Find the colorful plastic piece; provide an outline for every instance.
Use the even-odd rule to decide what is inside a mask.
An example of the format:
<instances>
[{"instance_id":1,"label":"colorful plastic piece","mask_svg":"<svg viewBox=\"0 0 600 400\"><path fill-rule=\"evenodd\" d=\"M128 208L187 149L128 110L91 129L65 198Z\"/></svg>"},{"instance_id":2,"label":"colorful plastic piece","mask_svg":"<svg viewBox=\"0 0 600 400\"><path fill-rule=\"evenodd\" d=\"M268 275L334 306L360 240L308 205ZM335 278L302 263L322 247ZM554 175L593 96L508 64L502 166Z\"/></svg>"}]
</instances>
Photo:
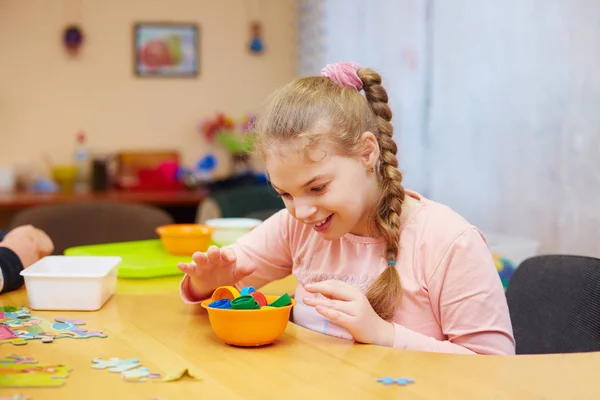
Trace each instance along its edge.
<instances>
[{"instance_id":1,"label":"colorful plastic piece","mask_svg":"<svg viewBox=\"0 0 600 400\"><path fill-rule=\"evenodd\" d=\"M290 296L286 293L285 293L270 304L269 305L273 307L283 307L287 306L291 304L291 300Z\"/></svg>"},{"instance_id":2,"label":"colorful plastic piece","mask_svg":"<svg viewBox=\"0 0 600 400\"><path fill-rule=\"evenodd\" d=\"M248 286L250 287L245 287L241 289L240 294L242 296L249 295L254 292L256 292L256 289L252 286Z\"/></svg>"},{"instance_id":3,"label":"colorful plastic piece","mask_svg":"<svg viewBox=\"0 0 600 400\"><path fill-rule=\"evenodd\" d=\"M245 295L247 296L241 296L236 298L231 301L231 308L234 309L241 309L245 310L260 309L259 305L253 297L249 295Z\"/></svg>"},{"instance_id":4,"label":"colorful plastic piece","mask_svg":"<svg viewBox=\"0 0 600 400\"><path fill-rule=\"evenodd\" d=\"M228 299L224 299L226 298L222 299L221 299L214 301L209 304L209 307L214 308L226 309L231 308L231 301Z\"/></svg>"},{"instance_id":5,"label":"colorful plastic piece","mask_svg":"<svg viewBox=\"0 0 600 400\"><path fill-rule=\"evenodd\" d=\"M414 380L409 378L400 378L396 379L389 377L386 377L382 378L378 378L377 381L386 385L396 384L404 386L408 384L409 383L414 383Z\"/></svg>"},{"instance_id":6,"label":"colorful plastic piece","mask_svg":"<svg viewBox=\"0 0 600 400\"><path fill-rule=\"evenodd\" d=\"M268 302L265 296L265 295L260 292L255 291L250 294L261 307L269 305L268 304Z\"/></svg>"},{"instance_id":7,"label":"colorful plastic piece","mask_svg":"<svg viewBox=\"0 0 600 400\"><path fill-rule=\"evenodd\" d=\"M222 299L227 299L232 300L240 296L239 292L235 287L231 286L222 286L214 290L211 300L214 301Z\"/></svg>"}]
</instances>

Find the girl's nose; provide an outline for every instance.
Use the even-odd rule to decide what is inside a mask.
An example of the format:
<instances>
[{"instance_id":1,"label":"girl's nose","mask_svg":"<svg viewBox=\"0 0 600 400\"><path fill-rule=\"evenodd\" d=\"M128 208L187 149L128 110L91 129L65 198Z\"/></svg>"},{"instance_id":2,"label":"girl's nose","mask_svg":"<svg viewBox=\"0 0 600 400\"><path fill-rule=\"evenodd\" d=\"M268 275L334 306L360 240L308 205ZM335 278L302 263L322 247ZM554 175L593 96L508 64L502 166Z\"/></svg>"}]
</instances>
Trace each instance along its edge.
<instances>
[{"instance_id":1,"label":"girl's nose","mask_svg":"<svg viewBox=\"0 0 600 400\"><path fill-rule=\"evenodd\" d=\"M297 201L295 205L296 213L296 218L303 221L310 221L311 217L316 213L317 209L318 208L308 203L300 201L300 202Z\"/></svg>"}]
</instances>

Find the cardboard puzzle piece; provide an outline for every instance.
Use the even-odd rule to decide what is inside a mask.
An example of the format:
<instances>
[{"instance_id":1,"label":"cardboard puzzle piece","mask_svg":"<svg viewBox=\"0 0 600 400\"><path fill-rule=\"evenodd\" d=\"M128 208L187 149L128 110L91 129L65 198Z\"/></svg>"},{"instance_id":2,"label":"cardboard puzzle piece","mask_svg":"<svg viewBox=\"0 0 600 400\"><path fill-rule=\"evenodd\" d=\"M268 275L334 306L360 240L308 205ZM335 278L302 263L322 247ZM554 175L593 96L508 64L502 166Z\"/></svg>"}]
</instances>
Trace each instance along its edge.
<instances>
[{"instance_id":1,"label":"cardboard puzzle piece","mask_svg":"<svg viewBox=\"0 0 600 400\"><path fill-rule=\"evenodd\" d=\"M397 384L403 386L405 386L410 383L416 382L412 379L408 378L397 378L397 379L390 377L385 377L383 378L379 378L378 377L377 382L383 383L385 385Z\"/></svg>"},{"instance_id":2,"label":"cardboard puzzle piece","mask_svg":"<svg viewBox=\"0 0 600 400\"><path fill-rule=\"evenodd\" d=\"M38 364L38 361L30 357L22 357L15 355L10 355L0 359L0 387L59 387L65 384L65 383L72 368L58 364Z\"/></svg>"},{"instance_id":3,"label":"cardboard puzzle piece","mask_svg":"<svg viewBox=\"0 0 600 400\"><path fill-rule=\"evenodd\" d=\"M177 372L168 375L163 378L163 381L168 382L178 381L179 380L183 378L190 378L196 380L200 380L200 378L194 373L187 368L185 368Z\"/></svg>"},{"instance_id":4,"label":"cardboard puzzle piece","mask_svg":"<svg viewBox=\"0 0 600 400\"><path fill-rule=\"evenodd\" d=\"M25 307L0 307L0 344L4 344L9 343L15 345L22 345L27 344L26 340L33 340L38 339L45 343L51 343L54 339L63 338L70 338L77 339L95 337L105 338L107 335L100 331L88 331L80 327L86 323L84 321L61 318L56 318L53 322L31 315L29 309Z\"/></svg>"},{"instance_id":5,"label":"cardboard puzzle piece","mask_svg":"<svg viewBox=\"0 0 600 400\"><path fill-rule=\"evenodd\" d=\"M147 368L142 366L138 359L133 358L122 360L116 357L106 360L99 358L92 359L92 368L99 369L105 369L111 372L117 372L121 373L121 378L126 381L131 382L145 382L147 378L152 379L160 378L160 374L151 373Z\"/></svg>"},{"instance_id":6,"label":"cardboard puzzle piece","mask_svg":"<svg viewBox=\"0 0 600 400\"><path fill-rule=\"evenodd\" d=\"M109 372L121 372L141 366L138 359L134 358L124 360L114 357L108 360L104 360L100 358L93 359L92 362L93 363L92 368L99 369L108 369Z\"/></svg>"}]
</instances>

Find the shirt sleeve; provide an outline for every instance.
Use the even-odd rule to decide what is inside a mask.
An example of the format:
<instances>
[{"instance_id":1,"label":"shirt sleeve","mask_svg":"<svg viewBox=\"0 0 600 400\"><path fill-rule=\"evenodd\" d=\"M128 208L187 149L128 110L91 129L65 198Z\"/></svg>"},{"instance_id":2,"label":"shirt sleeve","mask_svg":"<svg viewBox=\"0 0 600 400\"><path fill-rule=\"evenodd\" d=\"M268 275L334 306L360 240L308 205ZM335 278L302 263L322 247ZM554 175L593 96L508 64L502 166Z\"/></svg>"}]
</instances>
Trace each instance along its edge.
<instances>
[{"instance_id":1,"label":"shirt sleeve","mask_svg":"<svg viewBox=\"0 0 600 400\"><path fill-rule=\"evenodd\" d=\"M291 274L293 262L291 253L293 225L292 219L288 212L284 209L273 215L237 241L233 245L227 246L233 249L237 258L237 265L250 266L256 267L255 273L234 284L238 289L247 286L253 286L257 289L272 281L283 278ZM180 289L181 296L184 302L192 304L197 303L203 300L191 299L189 288L189 278L186 274L181 282Z\"/></svg>"},{"instance_id":2,"label":"shirt sleeve","mask_svg":"<svg viewBox=\"0 0 600 400\"><path fill-rule=\"evenodd\" d=\"M24 283L24 278L19 274L23 269L23 264L15 252L7 247L0 246L0 294L12 291L20 288Z\"/></svg>"},{"instance_id":3,"label":"shirt sleeve","mask_svg":"<svg viewBox=\"0 0 600 400\"><path fill-rule=\"evenodd\" d=\"M441 341L395 324L394 347L415 350L449 353L478 354L515 354L515 345L507 302L491 253L484 239L474 227L462 233L450 246L429 279L427 286L434 313L447 340Z\"/></svg>"}]
</instances>

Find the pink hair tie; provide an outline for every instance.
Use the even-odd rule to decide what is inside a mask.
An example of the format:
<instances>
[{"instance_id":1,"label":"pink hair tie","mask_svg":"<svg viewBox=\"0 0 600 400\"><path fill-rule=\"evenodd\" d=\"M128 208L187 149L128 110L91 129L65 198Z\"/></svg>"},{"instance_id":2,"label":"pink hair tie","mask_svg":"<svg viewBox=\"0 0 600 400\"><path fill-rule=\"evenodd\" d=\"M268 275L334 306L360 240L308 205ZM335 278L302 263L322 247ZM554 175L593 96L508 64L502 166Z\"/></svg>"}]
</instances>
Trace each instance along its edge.
<instances>
[{"instance_id":1,"label":"pink hair tie","mask_svg":"<svg viewBox=\"0 0 600 400\"><path fill-rule=\"evenodd\" d=\"M326 77L339 86L355 89L359 91L363 89L363 84L361 80L358 76L357 71L361 68L359 64L354 62L339 62L341 63L330 64L326 65L321 71L321 74Z\"/></svg>"}]
</instances>

